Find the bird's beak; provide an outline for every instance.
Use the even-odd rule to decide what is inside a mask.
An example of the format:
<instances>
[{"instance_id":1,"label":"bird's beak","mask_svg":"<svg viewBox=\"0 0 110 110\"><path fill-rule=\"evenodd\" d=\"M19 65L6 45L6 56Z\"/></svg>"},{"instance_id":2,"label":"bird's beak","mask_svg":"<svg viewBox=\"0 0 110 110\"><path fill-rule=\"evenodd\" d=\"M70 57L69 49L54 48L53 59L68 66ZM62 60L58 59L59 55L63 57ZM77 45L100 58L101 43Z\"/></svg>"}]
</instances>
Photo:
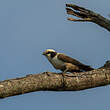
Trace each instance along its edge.
<instances>
[{"instance_id":1,"label":"bird's beak","mask_svg":"<svg viewBox=\"0 0 110 110\"><path fill-rule=\"evenodd\" d=\"M46 55L46 52L43 52L42 55Z\"/></svg>"}]
</instances>

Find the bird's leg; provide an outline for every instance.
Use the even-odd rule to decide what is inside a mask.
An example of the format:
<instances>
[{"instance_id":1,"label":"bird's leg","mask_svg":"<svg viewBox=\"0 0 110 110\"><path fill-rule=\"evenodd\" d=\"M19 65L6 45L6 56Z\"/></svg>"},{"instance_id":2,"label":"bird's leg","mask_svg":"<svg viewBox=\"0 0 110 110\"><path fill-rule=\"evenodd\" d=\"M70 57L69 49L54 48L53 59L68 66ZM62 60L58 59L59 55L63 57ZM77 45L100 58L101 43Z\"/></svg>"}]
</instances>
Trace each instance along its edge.
<instances>
[{"instance_id":1,"label":"bird's leg","mask_svg":"<svg viewBox=\"0 0 110 110\"><path fill-rule=\"evenodd\" d=\"M68 68L66 68L62 73L63 78L64 77L66 72L68 71Z\"/></svg>"},{"instance_id":2,"label":"bird's leg","mask_svg":"<svg viewBox=\"0 0 110 110\"><path fill-rule=\"evenodd\" d=\"M67 68L62 72L65 73L68 71L68 68Z\"/></svg>"},{"instance_id":3,"label":"bird's leg","mask_svg":"<svg viewBox=\"0 0 110 110\"><path fill-rule=\"evenodd\" d=\"M64 73L66 73L69 69L69 67L68 63L64 63L64 68L65 68L63 72Z\"/></svg>"}]
</instances>

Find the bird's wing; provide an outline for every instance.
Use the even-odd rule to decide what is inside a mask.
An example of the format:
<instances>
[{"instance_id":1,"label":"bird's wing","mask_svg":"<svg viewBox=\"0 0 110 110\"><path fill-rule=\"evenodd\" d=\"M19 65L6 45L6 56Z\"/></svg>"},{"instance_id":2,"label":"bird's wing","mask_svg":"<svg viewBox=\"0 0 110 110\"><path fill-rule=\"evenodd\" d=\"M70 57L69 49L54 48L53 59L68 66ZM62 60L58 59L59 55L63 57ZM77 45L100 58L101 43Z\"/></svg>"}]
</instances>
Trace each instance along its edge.
<instances>
[{"instance_id":1,"label":"bird's wing","mask_svg":"<svg viewBox=\"0 0 110 110\"><path fill-rule=\"evenodd\" d=\"M58 59L63 61L64 62L71 63L78 66L83 66L85 65L81 63L75 59L72 58L66 55L61 53L61 55L60 53L57 57Z\"/></svg>"},{"instance_id":2,"label":"bird's wing","mask_svg":"<svg viewBox=\"0 0 110 110\"><path fill-rule=\"evenodd\" d=\"M91 67L82 63L81 63L78 61L77 60L65 55L66 54L61 54L59 53L57 57L58 59L63 61L64 62L71 63L77 66L81 69L86 71L90 71L94 69L94 68Z\"/></svg>"}]
</instances>

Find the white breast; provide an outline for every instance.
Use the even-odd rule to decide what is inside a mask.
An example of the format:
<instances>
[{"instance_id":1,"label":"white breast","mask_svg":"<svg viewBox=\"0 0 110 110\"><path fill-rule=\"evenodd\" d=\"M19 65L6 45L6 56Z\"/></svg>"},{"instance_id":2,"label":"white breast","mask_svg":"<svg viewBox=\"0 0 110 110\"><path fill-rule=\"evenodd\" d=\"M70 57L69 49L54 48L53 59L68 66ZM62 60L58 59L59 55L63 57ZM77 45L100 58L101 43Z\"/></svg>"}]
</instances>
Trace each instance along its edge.
<instances>
[{"instance_id":1,"label":"white breast","mask_svg":"<svg viewBox=\"0 0 110 110\"><path fill-rule=\"evenodd\" d=\"M58 59L57 56L57 54L54 58L50 59L48 59L56 69L60 69L63 65L64 67L64 62Z\"/></svg>"}]
</instances>

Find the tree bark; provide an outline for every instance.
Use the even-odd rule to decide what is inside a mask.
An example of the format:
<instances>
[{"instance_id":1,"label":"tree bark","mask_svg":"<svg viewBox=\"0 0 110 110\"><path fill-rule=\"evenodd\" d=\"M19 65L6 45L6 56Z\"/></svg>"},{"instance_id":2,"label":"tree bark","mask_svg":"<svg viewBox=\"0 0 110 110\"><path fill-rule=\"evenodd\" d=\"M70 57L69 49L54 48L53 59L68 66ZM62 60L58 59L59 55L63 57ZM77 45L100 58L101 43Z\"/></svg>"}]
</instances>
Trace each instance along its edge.
<instances>
[{"instance_id":1,"label":"tree bark","mask_svg":"<svg viewBox=\"0 0 110 110\"><path fill-rule=\"evenodd\" d=\"M110 30L110 20L105 18L99 14L96 13L92 11L79 6L72 4L66 4L66 6L67 14L75 16L81 19L68 18L68 20L73 21L85 22L89 21L87 22L92 22L97 24L102 27L108 30L109 32Z\"/></svg>"},{"instance_id":2,"label":"tree bark","mask_svg":"<svg viewBox=\"0 0 110 110\"><path fill-rule=\"evenodd\" d=\"M98 69L86 72L74 73L60 73L44 72L44 73L28 75L25 77L13 79L11 79L3 81L0 82L0 98L4 98L6 97L13 96L26 93L37 91L77 91L92 88L100 86L102 86L110 84L110 63L108 60L104 66Z\"/></svg>"}]
</instances>

